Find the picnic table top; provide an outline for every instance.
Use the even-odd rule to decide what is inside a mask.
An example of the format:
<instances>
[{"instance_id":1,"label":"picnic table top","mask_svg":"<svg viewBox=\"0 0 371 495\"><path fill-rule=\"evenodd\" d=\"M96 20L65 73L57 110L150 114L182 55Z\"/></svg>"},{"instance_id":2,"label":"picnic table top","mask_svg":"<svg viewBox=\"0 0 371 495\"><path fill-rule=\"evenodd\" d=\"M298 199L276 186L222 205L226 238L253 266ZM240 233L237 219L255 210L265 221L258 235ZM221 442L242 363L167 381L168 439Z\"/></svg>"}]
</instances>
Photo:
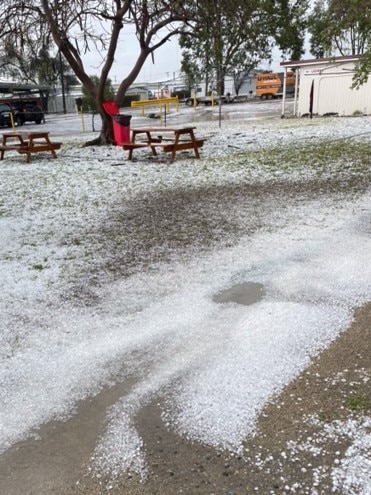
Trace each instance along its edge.
<instances>
[{"instance_id":1,"label":"picnic table top","mask_svg":"<svg viewBox=\"0 0 371 495\"><path fill-rule=\"evenodd\" d=\"M13 131L9 132L4 132L2 135L6 137L31 137L35 138L40 137L46 137L50 134L49 133L48 131L37 131L39 132L31 131Z\"/></svg>"},{"instance_id":2,"label":"picnic table top","mask_svg":"<svg viewBox=\"0 0 371 495\"><path fill-rule=\"evenodd\" d=\"M174 132L172 133L181 132L189 132L197 128L193 126L185 126L183 127L135 127L131 128L131 131L138 133L143 132Z\"/></svg>"}]
</instances>

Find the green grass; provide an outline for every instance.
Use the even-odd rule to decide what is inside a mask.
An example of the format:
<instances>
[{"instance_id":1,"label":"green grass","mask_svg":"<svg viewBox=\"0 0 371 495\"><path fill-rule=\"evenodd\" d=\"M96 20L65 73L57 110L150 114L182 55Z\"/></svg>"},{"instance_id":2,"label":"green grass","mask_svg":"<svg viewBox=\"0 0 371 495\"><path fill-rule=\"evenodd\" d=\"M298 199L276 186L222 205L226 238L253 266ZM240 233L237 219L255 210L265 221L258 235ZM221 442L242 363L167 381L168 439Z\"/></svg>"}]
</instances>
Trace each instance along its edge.
<instances>
[{"instance_id":1,"label":"green grass","mask_svg":"<svg viewBox=\"0 0 371 495\"><path fill-rule=\"evenodd\" d=\"M370 155L371 145L368 143L353 142L349 140L325 141L318 142L317 140L312 143L304 143L300 146L283 146L279 148L268 150L263 150L257 153L262 156L256 158L270 161L280 167L290 163L293 164L300 162L301 165L312 166L321 163L336 162L340 160L342 162L350 160L353 162L359 162L366 165L371 165Z\"/></svg>"},{"instance_id":2,"label":"green grass","mask_svg":"<svg viewBox=\"0 0 371 495\"><path fill-rule=\"evenodd\" d=\"M371 409L371 401L367 395L365 394L357 394L348 397L345 402L346 407L352 411L356 411L365 412Z\"/></svg>"}]
</instances>

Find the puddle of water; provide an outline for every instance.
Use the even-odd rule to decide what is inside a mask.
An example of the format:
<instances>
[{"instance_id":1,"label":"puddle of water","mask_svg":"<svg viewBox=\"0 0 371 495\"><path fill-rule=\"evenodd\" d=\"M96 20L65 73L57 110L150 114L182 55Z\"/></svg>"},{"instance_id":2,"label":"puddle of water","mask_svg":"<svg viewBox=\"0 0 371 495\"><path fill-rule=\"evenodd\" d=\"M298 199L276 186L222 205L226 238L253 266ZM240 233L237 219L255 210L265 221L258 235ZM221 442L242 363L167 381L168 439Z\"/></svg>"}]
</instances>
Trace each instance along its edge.
<instances>
[{"instance_id":1,"label":"puddle of water","mask_svg":"<svg viewBox=\"0 0 371 495\"><path fill-rule=\"evenodd\" d=\"M248 306L260 301L266 294L263 284L252 282L244 282L235 285L230 288L218 293L213 297L213 301L217 303L223 303L234 302L239 304Z\"/></svg>"}]
</instances>

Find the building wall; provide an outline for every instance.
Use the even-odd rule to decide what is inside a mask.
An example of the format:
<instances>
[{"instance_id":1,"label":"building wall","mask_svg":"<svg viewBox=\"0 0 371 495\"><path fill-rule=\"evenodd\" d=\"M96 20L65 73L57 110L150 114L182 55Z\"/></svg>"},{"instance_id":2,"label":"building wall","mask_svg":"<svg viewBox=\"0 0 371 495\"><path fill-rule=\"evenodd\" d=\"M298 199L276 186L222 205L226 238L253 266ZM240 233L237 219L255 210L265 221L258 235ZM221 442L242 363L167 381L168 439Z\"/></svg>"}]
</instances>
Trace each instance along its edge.
<instances>
[{"instance_id":1,"label":"building wall","mask_svg":"<svg viewBox=\"0 0 371 495\"><path fill-rule=\"evenodd\" d=\"M49 99L48 109L48 113L64 113L64 108L63 99L62 95L52 95ZM65 94L65 99L66 113L76 113L77 111L76 103L75 99L78 95Z\"/></svg>"},{"instance_id":2,"label":"building wall","mask_svg":"<svg viewBox=\"0 0 371 495\"><path fill-rule=\"evenodd\" d=\"M257 70L253 70L244 81L239 90L239 95L248 95L255 94L256 88L256 76ZM235 87L233 78L227 75L224 80L225 86L224 94L230 93L232 95L236 95ZM201 82L196 93L196 96L206 96L205 93L206 89L205 86L205 82ZM193 97L196 91L192 90L192 95ZM213 88L209 87L209 91Z\"/></svg>"},{"instance_id":3,"label":"building wall","mask_svg":"<svg viewBox=\"0 0 371 495\"><path fill-rule=\"evenodd\" d=\"M328 114L335 113L342 116L351 115L358 113L367 114L371 114L371 79L359 89L351 89L354 72L354 65L351 61L347 63L338 64L330 63L325 65L321 64L301 67L300 72L300 82L298 104L298 117L309 113L310 105L310 96L312 81L313 83L313 114L323 115Z\"/></svg>"}]
</instances>

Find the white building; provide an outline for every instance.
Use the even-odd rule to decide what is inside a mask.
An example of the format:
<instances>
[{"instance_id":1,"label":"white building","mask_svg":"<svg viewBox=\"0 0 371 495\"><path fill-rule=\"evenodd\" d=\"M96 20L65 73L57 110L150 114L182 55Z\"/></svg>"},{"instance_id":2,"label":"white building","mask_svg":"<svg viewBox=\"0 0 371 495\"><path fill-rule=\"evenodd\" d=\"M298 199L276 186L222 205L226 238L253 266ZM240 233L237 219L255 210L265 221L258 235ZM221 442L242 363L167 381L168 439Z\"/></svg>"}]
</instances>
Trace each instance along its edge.
<instances>
[{"instance_id":1,"label":"white building","mask_svg":"<svg viewBox=\"0 0 371 495\"><path fill-rule=\"evenodd\" d=\"M295 70L296 76L296 92L294 110L294 114L299 117L311 113L315 115L337 114L341 116L346 116L358 114L371 114L371 79L358 89L352 89L353 78L356 64L361 57L357 55L319 59L292 61L286 61L279 64L287 70Z\"/></svg>"}]
</instances>

